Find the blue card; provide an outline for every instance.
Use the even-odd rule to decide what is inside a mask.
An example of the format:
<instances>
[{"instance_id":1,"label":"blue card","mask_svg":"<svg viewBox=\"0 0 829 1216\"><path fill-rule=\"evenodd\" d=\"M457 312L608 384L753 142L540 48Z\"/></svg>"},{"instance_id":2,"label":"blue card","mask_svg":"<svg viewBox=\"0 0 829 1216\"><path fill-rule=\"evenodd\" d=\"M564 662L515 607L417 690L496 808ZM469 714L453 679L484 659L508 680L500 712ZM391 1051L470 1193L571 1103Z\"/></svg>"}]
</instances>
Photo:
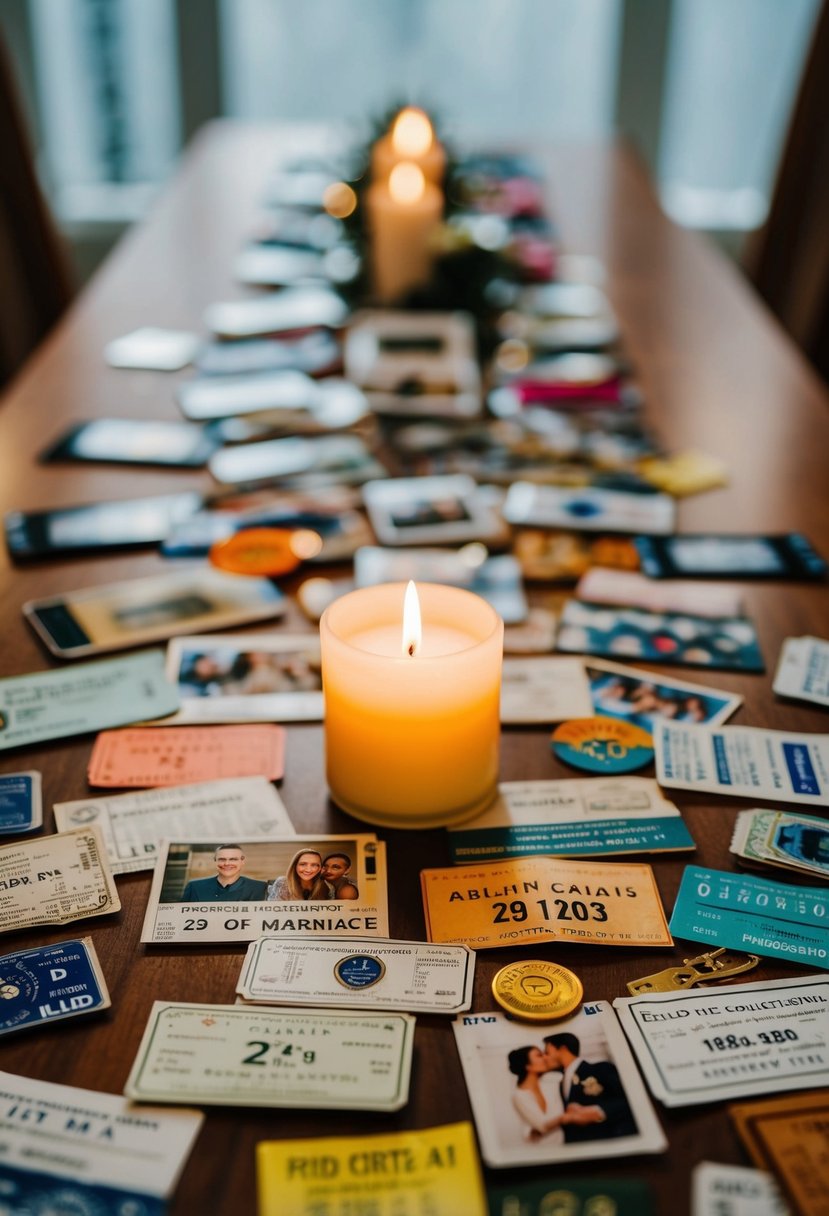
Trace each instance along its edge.
<instances>
[{"instance_id":1,"label":"blue card","mask_svg":"<svg viewBox=\"0 0 829 1216\"><path fill-rule=\"evenodd\" d=\"M829 968L829 892L824 888L794 886L739 874L687 866L684 872L670 924L670 930L674 936L716 947L726 947L825 969Z\"/></svg>"},{"instance_id":2,"label":"blue card","mask_svg":"<svg viewBox=\"0 0 829 1216\"><path fill-rule=\"evenodd\" d=\"M59 1176L3 1166L3 1216L31 1216L35 1213L76 1214L80 1216L154 1216L163 1216L167 1209L163 1200L154 1196L97 1184L65 1179Z\"/></svg>"},{"instance_id":3,"label":"blue card","mask_svg":"<svg viewBox=\"0 0 829 1216\"><path fill-rule=\"evenodd\" d=\"M34 771L0 775L0 834L22 834L42 827L41 773Z\"/></svg>"},{"instance_id":4,"label":"blue card","mask_svg":"<svg viewBox=\"0 0 829 1216\"><path fill-rule=\"evenodd\" d=\"M91 938L83 938L22 951L0 957L0 1035L37 1024L98 1011L109 1007L111 1002Z\"/></svg>"}]
</instances>

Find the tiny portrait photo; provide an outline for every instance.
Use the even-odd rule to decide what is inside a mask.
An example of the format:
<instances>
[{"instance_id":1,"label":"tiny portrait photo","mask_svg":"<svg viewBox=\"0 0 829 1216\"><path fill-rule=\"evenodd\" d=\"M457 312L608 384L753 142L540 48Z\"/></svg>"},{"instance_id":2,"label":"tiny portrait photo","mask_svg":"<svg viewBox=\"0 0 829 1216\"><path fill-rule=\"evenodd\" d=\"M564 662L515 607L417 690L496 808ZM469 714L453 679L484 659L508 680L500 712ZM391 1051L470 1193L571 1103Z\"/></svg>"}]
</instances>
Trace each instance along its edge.
<instances>
[{"instance_id":1,"label":"tiny portrait photo","mask_svg":"<svg viewBox=\"0 0 829 1216\"><path fill-rule=\"evenodd\" d=\"M169 643L167 657L167 677L177 686L182 704L178 713L164 724L268 721L308 721L321 719L323 706L319 638L313 635L282 636L270 634L226 635L195 636L174 639Z\"/></svg>"},{"instance_id":2,"label":"tiny portrait photo","mask_svg":"<svg viewBox=\"0 0 829 1216\"><path fill-rule=\"evenodd\" d=\"M359 899L358 876L358 842L347 838L314 840L290 839L247 842L232 841L172 843L169 847L158 903L235 903L239 901L289 901L295 903Z\"/></svg>"},{"instance_id":3,"label":"tiny portrait photo","mask_svg":"<svg viewBox=\"0 0 829 1216\"><path fill-rule=\"evenodd\" d=\"M701 724L714 724L720 722L734 710L733 698L728 694L689 684L685 684L620 667L594 665L587 662L586 667L594 708L598 714L626 720L652 733L656 719L665 718L679 722Z\"/></svg>"},{"instance_id":4,"label":"tiny portrait photo","mask_svg":"<svg viewBox=\"0 0 829 1216\"><path fill-rule=\"evenodd\" d=\"M441 544L476 540L495 541L504 534L503 522L491 502L470 476L459 474L427 477L412 477L368 482L363 488L363 497L371 525L379 542L389 545Z\"/></svg>"},{"instance_id":5,"label":"tiny portrait photo","mask_svg":"<svg viewBox=\"0 0 829 1216\"><path fill-rule=\"evenodd\" d=\"M400 503L391 510L390 517L394 526L402 529L469 521L471 517L463 501L455 496L441 499L425 500L414 499L407 503Z\"/></svg>"}]
</instances>

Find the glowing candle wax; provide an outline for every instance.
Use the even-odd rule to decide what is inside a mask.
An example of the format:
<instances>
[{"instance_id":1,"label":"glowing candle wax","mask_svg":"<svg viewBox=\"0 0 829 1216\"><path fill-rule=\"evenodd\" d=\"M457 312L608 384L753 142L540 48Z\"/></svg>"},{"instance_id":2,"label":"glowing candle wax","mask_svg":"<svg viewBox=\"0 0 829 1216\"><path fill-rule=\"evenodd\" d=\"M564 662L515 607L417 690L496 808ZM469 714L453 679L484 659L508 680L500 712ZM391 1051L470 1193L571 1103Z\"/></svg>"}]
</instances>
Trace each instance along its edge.
<instances>
[{"instance_id":1,"label":"glowing candle wax","mask_svg":"<svg viewBox=\"0 0 829 1216\"><path fill-rule=\"evenodd\" d=\"M479 813L494 799L497 787L500 720L499 713L503 625L496 612L480 597L456 588L427 584L418 585L423 614L422 641L403 620L404 584L387 584L356 591L337 600L327 608L320 623L324 698L327 778L333 799L348 812L371 823L403 828L431 827L458 822Z\"/></svg>"},{"instance_id":2,"label":"glowing candle wax","mask_svg":"<svg viewBox=\"0 0 829 1216\"><path fill-rule=\"evenodd\" d=\"M390 303L402 297L408 290L425 284L430 278L434 258L433 237L443 215L443 195L437 187L426 181L422 172L413 162L403 161L395 166L387 181L377 181L367 190L366 203L373 294L379 302Z\"/></svg>"}]
</instances>

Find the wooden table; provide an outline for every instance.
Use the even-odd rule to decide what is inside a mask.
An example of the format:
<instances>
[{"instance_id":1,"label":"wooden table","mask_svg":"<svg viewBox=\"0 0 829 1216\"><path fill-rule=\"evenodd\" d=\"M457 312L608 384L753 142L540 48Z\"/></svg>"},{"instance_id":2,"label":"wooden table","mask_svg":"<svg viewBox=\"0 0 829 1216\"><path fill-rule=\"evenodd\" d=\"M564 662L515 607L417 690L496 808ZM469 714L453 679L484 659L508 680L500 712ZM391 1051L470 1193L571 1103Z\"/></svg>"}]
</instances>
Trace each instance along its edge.
<instances>
[{"instance_id":1,"label":"wooden table","mask_svg":"<svg viewBox=\"0 0 829 1216\"><path fill-rule=\"evenodd\" d=\"M608 266L607 290L620 318L624 342L646 395L646 416L672 451L695 447L726 460L732 474L729 486L682 501L679 530L803 531L824 554L829 552L826 478L829 426L826 391L733 267L699 239L666 220L635 157L621 146L563 146L544 154L553 213L566 250L596 254ZM209 486L208 474L108 466L40 466L35 455L71 422L100 415L175 419L174 375L110 370L101 360L104 342L145 323L197 329L206 304L247 293L232 282L232 258L255 223L263 184L281 146L281 131L222 123L205 129L147 222L131 231L14 385L0 411L0 484L4 509L31 509ZM242 947L146 948L137 942L150 879L141 873L118 880L124 908L116 915L63 929L22 932L4 937L6 951L64 940L76 930L92 934L113 998L111 1012L3 1039L2 1067L12 1073L120 1094L154 998L232 1003ZM418 1021L410 1102L396 1116L208 1108L206 1122L170 1209L172 1213L240 1214L255 1211L254 1145L262 1139L417 1128L471 1118L449 1021L428 1016ZM755 620L769 671L763 675L718 674L701 678L745 697L736 724L825 732L827 717L820 709L776 699L770 680L784 636L826 633L827 597L823 585L745 583L747 611ZM660 1112L671 1149L660 1157L591 1163L587 1168L532 1171L534 1176L644 1177L653 1185L659 1212L687 1212L690 1168L697 1160L745 1161L723 1105ZM28 598L156 571L167 565L153 552L11 566L1 553L2 674L18 674L56 666L24 622L19 607ZM287 773L280 791L300 832L353 832L355 824L328 801L323 773L320 725L289 726ZM380 832L388 844L391 932L399 939L424 937L418 875L422 867L450 864L444 832ZM573 946L538 951L580 974L588 1000L624 995L625 981L678 961L686 950L640 951ZM42 770L46 832L53 830L52 803L89 795L84 773L93 739L88 736L2 755L0 771ZM694 861L729 870L728 841L741 801L679 794L674 795L699 846ZM502 778L562 778L576 775L551 757L545 729L506 729L503 734ZM494 970L521 954L504 948L479 955L474 1011L493 1009L490 984ZM664 903L670 911L688 855L653 859ZM747 979L769 979L796 974L796 968L767 961ZM490 1177L512 1182L515 1172L498 1170Z\"/></svg>"}]
</instances>

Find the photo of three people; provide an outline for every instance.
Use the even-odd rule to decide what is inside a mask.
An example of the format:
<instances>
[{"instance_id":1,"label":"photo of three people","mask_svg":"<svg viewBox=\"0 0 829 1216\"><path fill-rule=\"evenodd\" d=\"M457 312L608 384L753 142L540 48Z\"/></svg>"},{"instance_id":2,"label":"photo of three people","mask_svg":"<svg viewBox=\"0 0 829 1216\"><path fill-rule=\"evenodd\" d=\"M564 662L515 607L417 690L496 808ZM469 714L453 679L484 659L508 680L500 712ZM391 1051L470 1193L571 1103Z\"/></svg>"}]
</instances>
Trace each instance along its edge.
<instances>
[{"instance_id":1,"label":"photo of three people","mask_svg":"<svg viewBox=\"0 0 829 1216\"><path fill-rule=\"evenodd\" d=\"M214 874L187 880L178 898L183 903L289 900L294 902L303 901L359 900L359 891L351 872L353 858L351 853L344 851L323 852L313 847L296 849L283 871L271 880L259 877L250 877L243 872L248 860L244 849L239 843L218 844L213 853Z\"/></svg>"}]
</instances>

